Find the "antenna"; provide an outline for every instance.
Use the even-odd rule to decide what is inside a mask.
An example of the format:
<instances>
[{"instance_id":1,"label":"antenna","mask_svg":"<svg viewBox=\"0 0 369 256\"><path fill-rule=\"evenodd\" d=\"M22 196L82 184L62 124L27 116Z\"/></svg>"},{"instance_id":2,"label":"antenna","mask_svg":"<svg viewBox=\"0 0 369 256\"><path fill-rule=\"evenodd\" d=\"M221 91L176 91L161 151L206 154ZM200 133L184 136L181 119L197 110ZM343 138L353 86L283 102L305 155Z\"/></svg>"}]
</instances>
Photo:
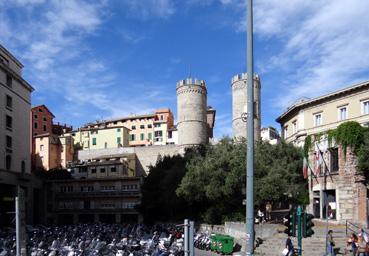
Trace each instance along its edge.
<instances>
[{"instance_id":1,"label":"antenna","mask_svg":"<svg viewBox=\"0 0 369 256\"><path fill-rule=\"evenodd\" d=\"M191 69L191 64L189 64L189 78L192 78Z\"/></svg>"}]
</instances>

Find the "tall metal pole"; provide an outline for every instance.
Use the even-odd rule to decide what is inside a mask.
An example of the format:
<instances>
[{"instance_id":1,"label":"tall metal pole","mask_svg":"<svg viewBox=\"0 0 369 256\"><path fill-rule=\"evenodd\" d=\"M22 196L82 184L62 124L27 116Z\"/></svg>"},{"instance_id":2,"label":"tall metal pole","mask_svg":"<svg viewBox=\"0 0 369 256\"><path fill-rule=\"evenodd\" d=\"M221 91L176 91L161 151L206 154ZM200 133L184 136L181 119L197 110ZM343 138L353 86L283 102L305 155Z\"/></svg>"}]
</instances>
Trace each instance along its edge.
<instances>
[{"instance_id":1,"label":"tall metal pole","mask_svg":"<svg viewBox=\"0 0 369 256\"><path fill-rule=\"evenodd\" d=\"M247 175L246 182L246 186L247 190L246 195L246 255L253 255L254 251L254 88L253 55L253 0L247 0L247 111L247 160L246 164L247 166L246 171Z\"/></svg>"},{"instance_id":2,"label":"tall metal pole","mask_svg":"<svg viewBox=\"0 0 369 256\"><path fill-rule=\"evenodd\" d=\"M21 232L20 227L20 215L19 198L19 193L15 198L15 208L16 226L16 256L20 256L21 254L21 240L20 242L21 237L20 232Z\"/></svg>"},{"instance_id":3,"label":"tall metal pole","mask_svg":"<svg viewBox=\"0 0 369 256\"><path fill-rule=\"evenodd\" d=\"M194 256L194 221L190 221L189 224L189 252L190 256Z\"/></svg>"},{"instance_id":4,"label":"tall metal pole","mask_svg":"<svg viewBox=\"0 0 369 256\"><path fill-rule=\"evenodd\" d=\"M302 255L302 223L301 219L302 215L302 210L301 206L298 206L297 211L298 230L298 235L297 233L298 239L298 245L299 249L298 254L300 256Z\"/></svg>"},{"instance_id":5,"label":"tall metal pole","mask_svg":"<svg viewBox=\"0 0 369 256\"><path fill-rule=\"evenodd\" d=\"M189 256L189 221L190 220L186 219L184 221L184 256Z\"/></svg>"}]
</instances>

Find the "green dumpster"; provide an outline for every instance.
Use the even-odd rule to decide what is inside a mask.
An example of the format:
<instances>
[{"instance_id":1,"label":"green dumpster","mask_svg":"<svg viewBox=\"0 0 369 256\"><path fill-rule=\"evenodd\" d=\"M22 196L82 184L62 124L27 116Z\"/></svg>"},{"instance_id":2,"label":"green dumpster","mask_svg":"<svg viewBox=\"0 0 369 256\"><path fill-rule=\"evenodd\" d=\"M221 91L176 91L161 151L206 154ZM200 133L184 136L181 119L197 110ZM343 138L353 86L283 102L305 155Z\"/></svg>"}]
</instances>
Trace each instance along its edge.
<instances>
[{"instance_id":1,"label":"green dumpster","mask_svg":"<svg viewBox=\"0 0 369 256\"><path fill-rule=\"evenodd\" d=\"M211 241L210 246L210 250L212 251L216 251L217 247L217 243L218 237L221 235L216 234L212 234L210 237Z\"/></svg>"},{"instance_id":2,"label":"green dumpster","mask_svg":"<svg viewBox=\"0 0 369 256\"><path fill-rule=\"evenodd\" d=\"M233 237L224 235L225 236L218 236L217 243L216 251L221 254L232 254L234 245L234 241Z\"/></svg>"}]
</instances>

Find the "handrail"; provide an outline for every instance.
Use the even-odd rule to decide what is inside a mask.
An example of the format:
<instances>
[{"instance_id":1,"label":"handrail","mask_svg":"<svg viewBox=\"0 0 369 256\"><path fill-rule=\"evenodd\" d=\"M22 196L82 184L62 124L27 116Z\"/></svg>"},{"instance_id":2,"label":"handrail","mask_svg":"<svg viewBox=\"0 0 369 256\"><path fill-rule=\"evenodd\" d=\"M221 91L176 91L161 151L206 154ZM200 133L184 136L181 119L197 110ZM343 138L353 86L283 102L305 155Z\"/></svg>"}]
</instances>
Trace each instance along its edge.
<instances>
[{"instance_id":1,"label":"handrail","mask_svg":"<svg viewBox=\"0 0 369 256\"><path fill-rule=\"evenodd\" d=\"M361 227L358 226L353 223L350 222L346 220L346 235L348 235L348 230L352 231L353 233L357 234L357 232L352 228L349 226L353 226L353 227L358 229L361 230Z\"/></svg>"}]
</instances>

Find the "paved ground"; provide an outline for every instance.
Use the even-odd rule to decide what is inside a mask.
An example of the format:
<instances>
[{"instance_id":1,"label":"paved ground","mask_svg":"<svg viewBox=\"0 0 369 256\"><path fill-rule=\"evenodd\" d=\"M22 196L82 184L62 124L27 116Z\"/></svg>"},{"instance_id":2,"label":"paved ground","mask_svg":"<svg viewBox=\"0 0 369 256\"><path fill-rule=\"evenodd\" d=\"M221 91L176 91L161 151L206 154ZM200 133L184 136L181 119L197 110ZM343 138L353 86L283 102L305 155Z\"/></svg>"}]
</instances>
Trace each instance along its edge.
<instances>
[{"instance_id":1,"label":"paved ground","mask_svg":"<svg viewBox=\"0 0 369 256\"><path fill-rule=\"evenodd\" d=\"M217 254L213 252L204 250L200 250L196 248L195 249L195 256L220 256L220 254ZM232 254L235 256L244 256L246 255L245 252L236 252Z\"/></svg>"}]
</instances>

